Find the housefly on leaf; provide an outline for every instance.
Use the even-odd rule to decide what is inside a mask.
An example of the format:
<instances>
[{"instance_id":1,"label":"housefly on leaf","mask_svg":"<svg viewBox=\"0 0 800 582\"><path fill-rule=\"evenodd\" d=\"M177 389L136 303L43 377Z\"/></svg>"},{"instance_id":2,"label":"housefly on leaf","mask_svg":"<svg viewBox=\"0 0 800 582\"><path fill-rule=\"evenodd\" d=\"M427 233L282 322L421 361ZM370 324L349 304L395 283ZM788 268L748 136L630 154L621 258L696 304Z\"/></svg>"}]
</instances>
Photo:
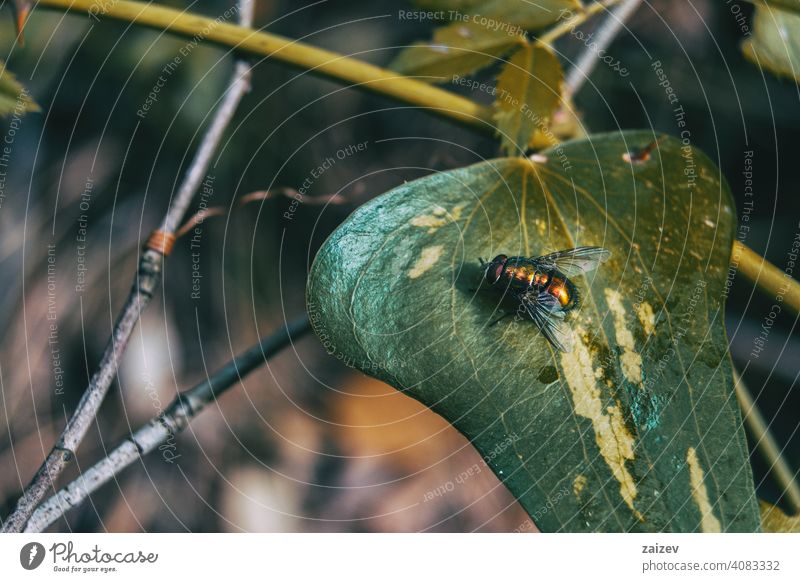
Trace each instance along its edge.
<instances>
[{"instance_id":1,"label":"housefly on leaf","mask_svg":"<svg viewBox=\"0 0 800 582\"><path fill-rule=\"evenodd\" d=\"M506 293L518 303L518 311L527 315L538 327L551 344L559 350L567 352L572 350L571 339L565 320L566 314L580 305L580 296L577 288L570 278L593 270L612 255L609 250L599 247L583 246L538 257L511 257L501 254L487 263L480 258L484 281L492 287Z\"/></svg>"}]
</instances>

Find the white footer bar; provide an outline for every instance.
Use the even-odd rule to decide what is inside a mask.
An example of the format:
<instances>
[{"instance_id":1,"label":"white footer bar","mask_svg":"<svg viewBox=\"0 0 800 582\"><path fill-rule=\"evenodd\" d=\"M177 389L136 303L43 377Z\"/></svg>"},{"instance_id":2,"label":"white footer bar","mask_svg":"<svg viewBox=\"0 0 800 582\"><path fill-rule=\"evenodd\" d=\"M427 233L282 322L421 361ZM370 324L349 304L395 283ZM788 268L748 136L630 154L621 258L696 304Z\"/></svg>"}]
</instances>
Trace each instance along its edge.
<instances>
[{"instance_id":1,"label":"white footer bar","mask_svg":"<svg viewBox=\"0 0 800 582\"><path fill-rule=\"evenodd\" d=\"M241 580L387 581L422 582L439 579L457 582L503 580L576 580L580 576L586 579L657 580L727 581L732 580L800 580L800 534L553 534L86 534L0 535L0 577L4 580L98 579L119 581L166 580L215 580L230 582Z\"/></svg>"}]
</instances>

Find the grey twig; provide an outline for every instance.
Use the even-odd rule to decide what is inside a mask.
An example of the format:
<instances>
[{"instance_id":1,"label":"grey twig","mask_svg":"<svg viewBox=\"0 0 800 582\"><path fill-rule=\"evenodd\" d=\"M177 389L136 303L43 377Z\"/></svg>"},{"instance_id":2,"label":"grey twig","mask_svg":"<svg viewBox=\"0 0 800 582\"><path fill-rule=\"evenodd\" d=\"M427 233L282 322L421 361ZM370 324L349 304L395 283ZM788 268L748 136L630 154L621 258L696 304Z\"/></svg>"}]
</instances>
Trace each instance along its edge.
<instances>
[{"instance_id":1,"label":"grey twig","mask_svg":"<svg viewBox=\"0 0 800 582\"><path fill-rule=\"evenodd\" d=\"M243 96L250 88L251 67L247 60L237 60L233 74L225 98L216 113L210 127L209 127L179 190L165 216L160 229L165 232L175 233L183 219L192 200L204 178L213 156ZM254 0L239 0L240 24L246 27L252 26Z\"/></svg>"},{"instance_id":2,"label":"grey twig","mask_svg":"<svg viewBox=\"0 0 800 582\"><path fill-rule=\"evenodd\" d=\"M564 87L565 96L571 97L579 91L601 58L598 53L606 50L611 43L623 28L628 20L639 6L642 0L624 0L612 10L593 35L591 47L587 47L580 55L577 61L567 74Z\"/></svg>"},{"instance_id":3,"label":"grey twig","mask_svg":"<svg viewBox=\"0 0 800 582\"><path fill-rule=\"evenodd\" d=\"M27 523L26 532L41 532L54 522L67 511L83 502L88 496L127 467L164 443L187 426L192 419L212 402L272 356L309 331L311 327L308 318L304 316L271 335L232 360L204 381L182 393L160 414L141 427L100 461L81 474L78 478L39 505Z\"/></svg>"},{"instance_id":4,"label":"grey twig","mask_svg":"<svg viewBox=\"0 0 800 582\"><path fill-rule=\"evenodd\" d=\"M159 230L154 233L141 255L138 269L131 290L117 319L97 370L92 377L75 410L69 419L58 440L28 486L24 490L14 510L2 525L2 532L21 532L36 507L50 490L55 490L55 481L68 464L95 418L113 380L117 373L118 364L140 315L151 299L160 281L165 257L169 252L176 231L206 173L212 158L243 96L250 89L250 67L247 61L239 60L224 97L199 147L177 194L172 201ZM240 0L239 19L243 26L252 26L253 0Z\"/></svg>"}]
</instances>

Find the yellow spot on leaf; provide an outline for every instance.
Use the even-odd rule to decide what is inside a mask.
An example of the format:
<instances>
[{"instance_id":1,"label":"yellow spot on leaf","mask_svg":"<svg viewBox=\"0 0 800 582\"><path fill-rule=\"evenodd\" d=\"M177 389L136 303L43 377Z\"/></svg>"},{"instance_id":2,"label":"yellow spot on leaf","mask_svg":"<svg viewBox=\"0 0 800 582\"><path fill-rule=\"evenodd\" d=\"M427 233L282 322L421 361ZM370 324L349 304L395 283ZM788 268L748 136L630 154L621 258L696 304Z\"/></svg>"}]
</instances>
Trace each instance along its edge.
<instances>
[{"instance_id":1,"label":"yellow spot on leaf","mask_svg":"<svg viewBox=\"0 0 800 582\"><path fill-rule=\"evenodd\" d=\"M613 289L606 289L605 293L608 304L613 314L616 339L618 344L623 350L620 359L623 374L627 380L638 385L642 383L642 359L639 353L635 351L634 339L632 334L626 324L626 311L622 303L622 297L620 293Z\"/></svg>"},{"instance_id":2,"label":"yellow spot on leaf","mask_svg":"<svg viewBox=\"0 0 800 582\"><path fill-rule=\"evenodd\" d=\"M414 217L411 221L411 225L419 227L428 228L434 231L447 223L446 219L435 214L427 214L425 215L421 215Z\"/></svg>"},{"instance_id":3,"label":"yellow spot on leaf","mask_svg":"<svg viewBox=\"0 0 800 582\"><path fill-rule=\"evenodd\" d=\"M434 264L438 261L442 254L443 250L443 246L439 245L424 248L422 251L420 256L411 269L408 274L410 278L414 279L419 277L433 267Z\"/></svg>"},{"instance_id":4,"label":"yellow spot on leaf","mask_svg":"<svg viewBox=\"0 0 800 582\"><path fill-rule=\"evenodd\" d=\"M653 310L650 304L646 302L641 302L637 308L637 316L644 329L645 334L649 336L653 332L655 323L655 318Z\"/></svg>"},{"instance_id":5,"label":"yellow spot on leaf","mask_svg":"<svg viewBox=\"0 0 800 582\"><path fill-rule=\"evenodd\" d=\"M618 406L604 406L601 391L595 379L591 356L587 348L581 340L581 330L573 330L574 352L561 354L561 362L572 397L575 413L590 420L594 430L596 443L603 458L620 485L620 495L637 518L643 522L643 518L633 505L637 494L637 488L633 478L626 466L626 461L635 459L634 448L634 439L624 424L621 412Z\"/></svg>"},{"instance_id":6,"label":"yellow spot on leaf","mask_svg":"<svg viewBox=\"0 0 800 582\"><path fill-rule=\"evenodd\" d=\"M586 485L587 481L586 476L582 475L577 475L574 480L573 485L573 491L576 498L580 501L580 495Z\"/></svg>"},{"instance_id":7,"label":"yellow spot on leaf","mask_svg":"<svg viewBox=\"0 0 800 582\"><path fill-rule=\"evenodd\" d=\"M436 206L430 214L419 215L410 220L412 226L424 228L428 228L428 233L432 234L441 227L446 225L450 221L454 222L460 220L464 207L467 205L463 203L453 207L449 214L446 209L440 206Z\"/></svg>"},{"instance_id":8,"label":"yellow spot on leaf","mask_svg":"<svg viewBox=\"0 0 800 582\"><path fill-rule=\"evenodd\" d=\"M691 492L693 498L701 514L701 531L705 533L717 533L721 532L721 525L719 521L713 513L706 486L704 480L704 471L700 466L696 451L693 447L689 447L687 451L687 461L689 468L689 472Z\"/></svg>"}]
</instances>

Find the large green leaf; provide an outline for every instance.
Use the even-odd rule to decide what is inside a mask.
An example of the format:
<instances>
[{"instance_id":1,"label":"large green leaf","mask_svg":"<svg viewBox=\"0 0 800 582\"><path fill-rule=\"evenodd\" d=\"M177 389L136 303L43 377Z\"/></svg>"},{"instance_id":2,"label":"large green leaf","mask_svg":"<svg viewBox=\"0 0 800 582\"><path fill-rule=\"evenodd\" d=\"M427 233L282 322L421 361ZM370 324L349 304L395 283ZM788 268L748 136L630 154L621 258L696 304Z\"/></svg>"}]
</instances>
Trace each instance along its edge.
<instances>
[{"instance_id":1,"label":"large green leaf","mask_svg":"<svg viewBox=\"0 0 800 582\"><path fill-rule=\"evenodd\" d=\"M537 132L548 132L551 118L561 100L560 91L563 78L563 72L558 60L550 48L534 42L515 52L504 66L498 78L497 93L493 105L497 131L501 138L501 145L507 155L522 153L533 144Z\"/></svg>"},{"instance_id":2,"label":"large green leaf","mask_svg":"<svg viewBox=\"0 0 800 582\"><path fill-rule=\"evenodd\" d=\"M434 81L451 81L454 75L465 75L489 65L516 46L522 46L526 42L524 36L490 29L477 24L467 22L453 24L436 30L432 44L420 43L403 50L393 62L390 67L404 74L437 77Z\"/></svg>"},{"instance_id":3,"label":"large green leaf","mask_svg":"<svg viewBox=\"0 0 800 582\"><path fill-rule=\"evenodd\" d=\"M14 75L5 68L5 63L0 60L0 116L5 116L13 114L19 116L29 111L38 111L39 107L33 100L28 92L20 82L16 79Z\"/></svg>"},{"instance_id":4,"label":"large green leaf","mask_svg":"<svg viewBox=\"0 0 800 582\"><path fill-rule=\"evenodd\" d=\"M760 522L742 426L732 386L732 373L723 324L722 301L735 221L730 195L714 165L700 152L671 138L663 139L649 156L626 155L654 141L651 132L626 132L572 142L533 158L505 158L430 176L403 185L359 208L324 244L314 262L309 279L308 310L316 331L329 351L347 363L394 386L438 412L467 436L543 531L758 531ZM587 279L578 277L584 305L570 320L575 348L571 353L556 353L530 321L505 320L492 327L501 299L487 291L473 291L481 278L477 259L499 253L536 255L581 244L606 246L614 256Z\"/></svg>"},{"instance_id":5,"label":"large green leaf","mask_svg":"<svg viewBox=\"0 0 800 582\"><path fill-rule=\"evenodd\" d=\"M788 77L800 83L800 14L762 7L758 7L754 13L753 34L742 43L742 49L746 57L756 65L767 69L775 74Z\"/></svg>"}]
</instances>

